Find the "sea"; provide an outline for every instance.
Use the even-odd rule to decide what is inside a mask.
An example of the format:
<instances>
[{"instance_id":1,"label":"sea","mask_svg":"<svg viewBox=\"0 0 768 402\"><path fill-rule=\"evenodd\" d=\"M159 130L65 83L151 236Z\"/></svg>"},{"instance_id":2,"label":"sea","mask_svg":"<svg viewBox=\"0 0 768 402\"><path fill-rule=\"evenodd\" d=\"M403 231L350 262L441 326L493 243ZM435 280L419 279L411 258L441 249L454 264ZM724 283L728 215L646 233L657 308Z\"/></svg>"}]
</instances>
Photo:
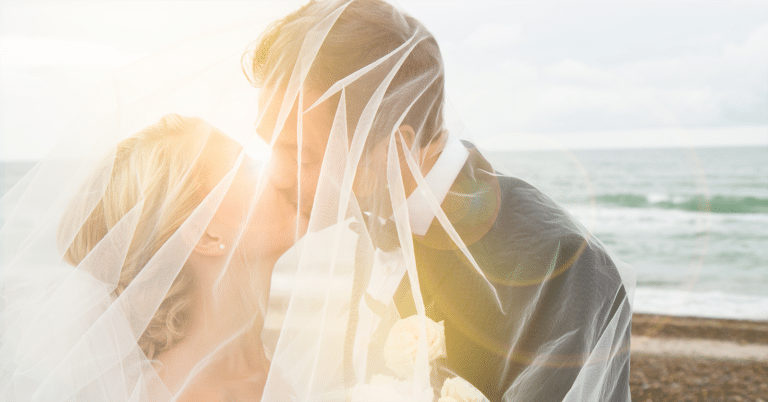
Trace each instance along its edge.
<instances>
[{"instance_id":1,"label":"sea","mask_svg":"<svg viewBox=\"0 0 768 402\"><path fill-rule=\"evenodd\" d=\"M701 148L504 151L486 152L499 171L521 178L539 188L562 205L591 231L618 258L634 267L637 277L633 307L635 312L657 314L755 320L768 320L768 147ZM34 166L34 162L0 162L0 194L4 194Z\"/></svg>"},{"instance_id":2,"label":"sea","mask_svg":"<svg viewBox=\"0 0 768 402\"><path fill-rule=\"evenodd\" d=\"M768 320L768 146L767 147L634 149L490 152L488 156L508 173L531 183L563 205L620 259L634 267L638 279L633 308L635 312L672 315L759 320Z\"/></svg>"}]
</instances>

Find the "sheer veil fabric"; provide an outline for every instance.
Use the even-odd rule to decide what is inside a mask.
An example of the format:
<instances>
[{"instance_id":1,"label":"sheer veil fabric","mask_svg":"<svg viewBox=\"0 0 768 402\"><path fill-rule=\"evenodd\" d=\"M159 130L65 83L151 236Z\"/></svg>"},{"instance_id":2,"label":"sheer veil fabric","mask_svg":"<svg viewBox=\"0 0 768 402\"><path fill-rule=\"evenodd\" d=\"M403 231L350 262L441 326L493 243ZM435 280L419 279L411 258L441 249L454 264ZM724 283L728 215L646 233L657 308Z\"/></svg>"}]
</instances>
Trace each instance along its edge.
<instances>
[{"instance_id":1,"label":"sheer veil fabric","mask_svg":"<svg viewBox=\"0 0 768 402\"><path fill-rule=\"evenodd\" d=\"M500 173L467 137L455 112L445 107L444 68L437 42L426 28L398 6L378 0L270 2L233 26L186 40L113 73L75 119L56 149L2 199L0 333L0 393L4 400L133 400L393 400L629 400L629 346L633 273L560 206L531 185ZM269 158L246 152L269 146Z\"/></svg>"}]
</instances>

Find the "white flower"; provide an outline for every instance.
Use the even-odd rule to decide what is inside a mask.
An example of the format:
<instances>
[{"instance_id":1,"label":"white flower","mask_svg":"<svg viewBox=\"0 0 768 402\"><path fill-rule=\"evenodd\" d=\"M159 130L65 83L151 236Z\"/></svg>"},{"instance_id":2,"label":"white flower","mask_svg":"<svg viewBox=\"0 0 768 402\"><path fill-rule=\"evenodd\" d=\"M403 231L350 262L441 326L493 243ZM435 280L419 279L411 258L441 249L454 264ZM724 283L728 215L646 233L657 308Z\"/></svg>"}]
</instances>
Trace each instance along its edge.
<instances>
[{"instance_id":1,"label":"white flower","mask_svg":"<svg viewBox=\"0 0 768 402\"><path fill-rule=\"evenodd\" d=\"M486 400L485 396L469 382L460 377L446 379L443 385L440 394L441 396L437 402L481 402Z\"/></svg>"},{"instance_id":2,"label":"white flower","mask_svg":"<svg viewBox=\"0 0 768 402\"><path fill-rule=\"evenodd\" d=\"M412 382L398 380L392 377L381 375L374 375L368 384L356 384L352 389L350 393L350 402L357 402L411 401L418 402L432 402L434 395L432 388L427 388L414 396Z\"/></svg>"},{"instance_id":3,"label":"white flower","mask_svg":"<svg viewBox=\"0 0 768 402\"><path fill-rule=\"evenodd\" d=\"M390 330L383 352L386 364L390 368L401 378L409 378L414 372L414 366L421 326L421 320L417 314L400 320ZM438 358L446 356L445 335L444 325L442 321L437 323L430 319L425 317L428 359L429 363Z\"/></svg>"}]
</instances>

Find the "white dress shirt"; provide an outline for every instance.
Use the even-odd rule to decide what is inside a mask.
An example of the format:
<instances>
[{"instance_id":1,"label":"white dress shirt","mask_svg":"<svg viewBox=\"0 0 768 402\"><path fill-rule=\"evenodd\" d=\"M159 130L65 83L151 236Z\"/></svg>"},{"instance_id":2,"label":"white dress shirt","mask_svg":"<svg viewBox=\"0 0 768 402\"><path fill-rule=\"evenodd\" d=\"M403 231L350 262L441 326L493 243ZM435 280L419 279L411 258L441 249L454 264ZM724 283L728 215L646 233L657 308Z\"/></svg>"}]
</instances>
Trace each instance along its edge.
<instances>
[{"instance_id":1,"label":"white dress shirt","mask_svg":"<svg viewBox=\"0 0 768 402\"><path fill-rule=\"evenodd\" d=\"M433 166L424 178L428 188L417 187L407 200L411 230L415 234L424 236L435 217L435 213L426 199L427 192L431 192L436 200L438 205L442 203L451 187L468 158L469 152L459 139L454 139L446 145ZM401 248L387 253L377 248L375 252L373 265L368 286L366 290L369 296L385 305L389 304L406 272L406 267ZM353 350L353 361L355 373L358 379L362 381L365 377L367 354L367 347L382 317L372 311L364 297L360 302L357 330Z\"/></svg>"}]
</instances>

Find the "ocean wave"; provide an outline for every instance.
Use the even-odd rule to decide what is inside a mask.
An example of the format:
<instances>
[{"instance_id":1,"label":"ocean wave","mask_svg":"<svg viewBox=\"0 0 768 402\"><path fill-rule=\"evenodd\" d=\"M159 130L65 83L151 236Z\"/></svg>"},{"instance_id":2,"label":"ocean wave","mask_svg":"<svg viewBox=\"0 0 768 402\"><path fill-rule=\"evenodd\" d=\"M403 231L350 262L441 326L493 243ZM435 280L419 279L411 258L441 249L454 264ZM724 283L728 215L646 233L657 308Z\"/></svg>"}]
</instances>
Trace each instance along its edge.
<instances>
[{"instance_id":1,"label":"ocean wave","mask_svg":"<svg viewBox=\"0 0 768 402\"><path fill-rule=\"evenodd\" d=\"M731 294L719 291L697 292L678 289L667 289L648 287L638 285L634 294L633 310L638 313L717 318L757 320L763 321L768 320L768 297L752 295Z\"/></svg>"},{"instance_id":2,"label":"ocean wave","mask_svg":"<svg viewBox=\"0 0 768 402\"><path fill-rule=\"evenodd\" d=\"M768 198L762 198L747 196L723 196L719 195L708 198L699 195L691 197L676 198L654 194L645 195L633 194L607 194L594 197L598 203L631 208L653 208L720 213L768 213Z\"/></svg>"}]
</instances>

